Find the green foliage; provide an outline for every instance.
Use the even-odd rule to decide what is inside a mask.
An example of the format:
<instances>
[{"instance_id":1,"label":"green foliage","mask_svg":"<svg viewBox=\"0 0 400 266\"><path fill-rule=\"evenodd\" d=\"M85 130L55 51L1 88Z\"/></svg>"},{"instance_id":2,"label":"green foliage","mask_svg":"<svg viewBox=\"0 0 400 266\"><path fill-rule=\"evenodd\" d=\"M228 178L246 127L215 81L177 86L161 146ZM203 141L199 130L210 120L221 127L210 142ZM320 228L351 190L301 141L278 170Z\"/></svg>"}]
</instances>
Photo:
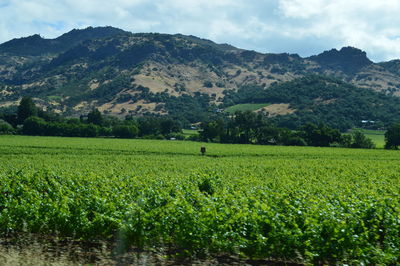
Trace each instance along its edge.
<instances>
[{"instance_id":1,"label":"green foliage","mask_svg":"<svg viewBox=\"0 0 400 266\"><path fill-rule=\"evenodd\" d=\"M10 124L5 121L1 119L0 120L0 135L8 134L12 134L15 133L15 129Z\"/></svg>"},{"instance_id":2,"label":"green foliage","mask_svg":"<svg viewBox=\"0 0 400 266\"><path fill-rule=\"evenodd\" d=\"M124 121L115 117L107 116L103 116L98 109L94 108L87 114L87 119L83 116L79 119L74 118L70 119L66 119L50 112L45 112L41 110L37 110L40 117L34 116L27 117L24 122L21 133L25 135L56 136L79 137L113 136L119 138L133 138L139 136L149 138L153 137L158 138L167 138L184 139L184 136L176 133L181 133L182 128L179 122L169 117L156 117L152 116L144 117L134 120L132 116L127 116ZM0 132L3 134L10 134L16 131L5 121L0 119L3 123L1 125ZM0 117L9 118L13 118L6 114L0 114Z\"/></svg>"},{"instance_id":3,"label":"green foliage","mask_svg":"<svg viewBox=\"0 0 400 266\"><path fill-rule=\"evenodd\" d=\"M120 138L134 138L138 136L139 129L138 128L136 125L118 125L114 127L113 127L112 131L115 137Z\"/></svg>"},{"instance_id":4,"label":"green foliage","mask_svg":"<svg viewBox=\"0 0 400 266\"><path fill-rule=\"evenodd\" d=\"M352 135L348 134L343 134L341 137L339 142L340 146L345 147L351 147L353 139Z\"/></svg>"},{"instance_id":5,"label":"green foliage","mask_svg":"<svg viewBox=\"0 0 400 266\"><path fill-rule=\"evenodd\" d=\"M89 93L89 97L92 99L96 99L101 103L109 102L110 101L121 91L132 87L131 84L130 77L126 75L121 74L116 77L113 77L112 81L107 83L104 83L101 85L96 89L90 92Z\"/></svg>"},{"instance_id":6,"label":"green foliage","mask_svg":"<svg viewBox=\"0 0 400 266\"><path fill-rule=\"evenodd\" d=\"M0 110L0 119L1 119L13 126L14 128L17 127L18 122L17 121L17 116L15 110L10 111L6 110L5 109L2 113Z\"/></svg>"},{"instance_id":7,"label":"green foliage","mask_svg":"<svg viewBox=\"0 0 400 266\"><path fill-rule=\"evenodd\" d=\"M279 128L270 123L263 115L248 111L243 112L237 111L230 119L220 114L210 118L211 120L202 123L200 135L191 139L198 140L228 143L245 143L302 146L308 145L313 146L329 146L336 142L341 146L359 148L374 148L374 143L361 134L355 134L349 139L341 135L338 131L321 124L317 125L309 123L302 127L300 131L294 132L285 128ZM99 110L94 108L89 112L86 119L81 115L81 121L65 120L60 116L50 112L46 112L35 107L31 99L28 99L28 103L20 106L31 105L41 118L35 117L24 123L22 133L27 135L91 137L104 136L114 136L118 138L132 138L136 137L178 139L182 140L186 137L181 134L181 123L169 117L160 117L152 116L139 118L136 123L132 116L128 116L124 122L110 116L103 116ZM196 97L203 97L199 93ZM3 113L2 117L6 117Z\"/></svg>"},{"instance_id":8,"label":"green foliage","mask_svg":"<svg viewBox=\"0 0 400 266\"><path fill-rule=\"evenodd\" d=\"M88 114L87 117L87 123L90 123L101 126L103 122L103 118L101 113L97 108L93 108Z\"/></svg>"},{"instance_id":9,"label":"green foliage","mask_svg":"<svg viewBox=\"0 0 400 266\"><path fill-rule=\"evenodd\" d=\"M18 107L17 114L17 120L19 124L20 124L24 123L25 119L26 119L31 116L37 116L38 112L38 110L33 101L32 98L28 97L23 97L20 102Z\"/></svg>"},{"instance_id":10,"label":"green foliage","mask_svg":"<svg viewBox=\"0 0 400 266\"><path fill-rule=\"evenodd\" d=\"M362 120L374 120L376 127L382 127L383 124L387 125L397 120L400 115L400 98L377 92L363 88L359 88L333 78L315 75L311 75L288 82L273 85L266 89L258 86L247 86L242 88L237 91L224 91L225 95L224 100L225 105L229 105L249 103L286 103L290 104L290 108L297 111L293 114L277 116L271 120L280 126L296 129L309 122L316 123L323 123L331 127L336 128L344 132L349 129L362 126Z\"/></svg>"},{"instance_id":11,"label":"green foliage","mask_svg":"<svg viewBox=\"0 0 400 266\"><path fill-rule=\"evenodd\" d=\"M219 119L218 120L210 122L203 122L201 125L201 129L200 135L204 142L205 141L213 141L220 140L220 138L225 132L225 125L223 120Z\"/></svg>"},{"instance_id":12,"label":"green foliage","mask_svg":"<svg viewBox=\"0 0 400 266\"><path fill-rule=\"evenodd\" d=\"M385 134L385 149L398 149L398 147L400 144L400 123L395 123L391 125L390 125L387 130Z\"/></svg>"},{"instance_id":13,"label":"green foliage","mask_svg":"<svg viewBox=\"0 0 400 266\"><path fill-rule=\"evenodd\" d=\"M185 134L178 132L173 132L175 133L171 133L163 136L165 136L165 139L174 140L185 140L186 138Z\"/></svg>"},{"instance_id":14,"label":"green foliage","mask_svg":"<svg viewBox=\"0 0 400 266\"><path fill-rule=\"evenodd\" d=\"M84 239L112 239L123 247L160 248L186 256L228 255L320 265L352 264L393 265L399 264L400 253L400 213L399 190L400 178L399 153L383 150L366 150L242 145L227 145L207 143L207 156L199 156L199 143L148 140L93 139L14 136L0 136L0 193L0 231L4 234L27 232Z\"/></svg>"},{"instance_id":15,"label":"green foliage","mask_svg":"<svg viewBox=\"0 0 400 266\"><path fill-rule=\"evenodd\" d=\"M46 128L46 122L41 118L34 116L30 116L30 117L24 120L24 122L22 130L23 134L28 135L45 135L44 132Z\"/></svg>"},{"instance_id":16,"label":"green foliage","mask_svg":"<svg viewBox=\"0 0 400 266\"><path fill-rule=\"evenodd\" d=\"M236 92L233 90L225 90L223 91L224 95L225 95L223 100L225 106L228 106L236 104L255 103L266 103L266 101L263 101L264 95L264 90L262 87L254 85L248 85L240 88Z\"/></svg>"},{"instance_id":17,"label":"green foliage","mask_svg":"<svg viewBox=\"0 0 400 266\"><path fill-rule=\"evenodd\" d=\"M77 122L78 123L62 122L47 122L43 119L35 116L31 116L25 120L22 129L22 133L25 135L50 136L56 136L79 137L96 137L102 134L102 136L106 136L110 135L106 129L102 128L97 125L93 124L88 124Z\"/></svg>"},{"instance_id":18,"label":"green foliage","mask_svg":"<svg viewBox=\"0 0 400 266\"><path fill-rule=\"evenodd\" d=\"M351 136L353 140L353 141L350 146L350 147L355 148L364 148L368 149L375 148L375 145L371 139L365 136L362 132L358 131L353 131L355 132L352 132Z\"/></svg>"},{"instance_id":19,"label":"green foliage","mask_svg":"<svg viewBox=\"0 0 400 266\"><path fill-rule=\"evenodd\" d=\"M263 115L248 111L243 112L237 111L234 116L225 120L219 119L213 121L203 122L201 126L200 136L203 141L212 141L226 143L239 143L243 144L247 143L266 145L314 146L329 146L335 143L342 143L342 146L349 147L346 143L347 138L342 136L339 131L322 124L316 125L312 123L305 124L299 131L292 131L286 128L279 128L269 122ZM351 138L348 142L351 143Z\"/></svg>"},{"instance_id":20,"label":"green foliage","mask_svg":"<svg viewBox=\"0 0 400 266\"><path fill-rule=\"evenodd\" d=\"M181 131L181 126L179 122L174 120L170 118L162 118L160 122L160 130L161 134L166 135L173 133L180 133Z\"/></svg>"},{"instance_id":21,"label":"green foliage","mask_svg":"<svg viewBox=\"0 0 400 266\"><path fill-rule=\"evenodd\" d=\"M168 112L170 116L176 120L182 121L181 123L189 125L190 123L194 123L205 120L206 118L210 116L210 97L206 94L202 94L198 93L193 96L186 95L186 94L179 97L171 96L166 98L164 107Z\"/></svg>"},{"instance_id":22,"label":"green foliage","mask_svg":"<svg viewBox=\"0 0 400 266\"><path fill-rule=\"evenodd\" d=\"M385 135L386 131L384 130L375 130L360 128L355 128L354 130L360 131L362 133L368 138L372 140L374 144L377 148L384 148L385 142Z\"/></svg>"},{"instance_id":23,"label":"green foliage","mask_svg":"<svg viewBox=\"0 0 400 266\"><path fill-rule=\"evenodd\" d=\"M308 123L302 127L302 135L305 141L311 146L317 146L326 147L331 145L329 144L336 142L340 142L341 140L341 135L339 131L335 129L330 128L323 124L316 125L312 123Z\"/></svg>"},{"instance_id":24,"label":"green foliage","mask_svg":"<svg viewBox=\"0 0 400 266\"><path fill-rule=\"evenodd\" d=\"M256 138L256 132L257 128L263 124L263 117L252 112L248 111L243 112L237 111L229 126L231 138L236 139L235 142L238 143L253 143Z\"/></svg>"}]
</instances>

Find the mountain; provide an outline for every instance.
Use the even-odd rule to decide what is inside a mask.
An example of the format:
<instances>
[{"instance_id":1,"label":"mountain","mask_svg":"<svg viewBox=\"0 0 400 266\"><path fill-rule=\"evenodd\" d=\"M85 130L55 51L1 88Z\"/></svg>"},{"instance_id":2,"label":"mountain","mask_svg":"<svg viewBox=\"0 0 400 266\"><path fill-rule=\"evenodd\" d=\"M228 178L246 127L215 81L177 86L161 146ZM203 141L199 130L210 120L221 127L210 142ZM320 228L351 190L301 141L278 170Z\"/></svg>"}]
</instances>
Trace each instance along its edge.
<instances>
[{"instance_id":1,"label":"mountain","mask_svg":"<svg viewBox=\"0 0 400 266\"><path fill-rule=\"evenodd\" d=\"M71 115L83 114L95 106L105 113L124 115L128 113L135 114L155 113L160 114L178 114L192 111L190 123L202 118L195 113L201 110L210 110L224 102L224 96L249 85L256 85L262 88L272 88L278 84L315 74L332 77L360 88L400 96L400 61L376 63L369 60L365 52L351 47L345 47L339 50L334 49L308 58L303 58L296 54L266 54L237 48L227 44L220 44L193 36L150 33L132 33L111 27L90 28L73 30L54 39L45 39L38 35L13 40L0 44L0 106L6 107L16 105L22 96L33 96L36 102L45 108Z\"/></svg>"}]
</instances>

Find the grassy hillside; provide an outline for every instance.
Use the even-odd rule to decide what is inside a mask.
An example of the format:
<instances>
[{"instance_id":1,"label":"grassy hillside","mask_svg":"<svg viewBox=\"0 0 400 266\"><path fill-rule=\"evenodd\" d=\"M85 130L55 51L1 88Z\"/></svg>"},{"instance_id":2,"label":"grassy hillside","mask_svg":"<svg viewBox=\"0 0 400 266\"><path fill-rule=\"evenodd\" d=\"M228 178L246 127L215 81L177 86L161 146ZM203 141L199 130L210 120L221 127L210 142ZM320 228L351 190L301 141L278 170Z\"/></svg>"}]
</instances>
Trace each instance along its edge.
<instances>
[{"instance_id":1,"label":"grassy hillside","mask_svg":"<svg viewBox=\"0 0 400 266\"><path fill-rule=\"evenodd\" d=\"M261 108L268 106L268 103L260 103L254 104L248 103L250 104L239 104L231 106L225 109L225 112L232 114L236 112L237 111L255 111Z\"/></svg>"}]
</instances>

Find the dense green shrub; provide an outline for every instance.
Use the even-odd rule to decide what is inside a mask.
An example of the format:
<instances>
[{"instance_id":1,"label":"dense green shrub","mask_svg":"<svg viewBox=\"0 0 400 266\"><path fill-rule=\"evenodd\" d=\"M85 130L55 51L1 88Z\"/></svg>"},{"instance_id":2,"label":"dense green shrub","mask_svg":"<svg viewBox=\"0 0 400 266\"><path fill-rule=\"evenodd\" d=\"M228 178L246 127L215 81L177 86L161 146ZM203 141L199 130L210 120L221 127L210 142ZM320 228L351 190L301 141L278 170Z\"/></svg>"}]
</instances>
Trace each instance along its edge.
<instances>
[{"instance_id":1,"label":"dense green shrub","mask_svg":"<svg viewBox=\"0 0 400 266\"><path fill-rule=\"evenodd\" d=\"M400 123L395 123L391 125L390 125L385 134L385 148L388 149L398 149L398 147L400 144Z\"/></svg>"},{"instance_id":2,"label":"dense green shrub","mask_svg":"<svg viewBox=\"0 0 400 266\"><path fill-rule=\"evenodd\" d=\"M120 138L134 138L138 136L138 134L139 130L137 126L133 125L118 125L114 127L113 127L112 131L115 137Z\"/></svg>"},{"instance_id":3,"label":"dense green shrub","mask_svg":"<svg viewBox=\"0 0 400 266\"><path fill-rule=\"evenodd\" d=\"M10 124L5 121L1 119L0 120L0 135L5 134L13 134L15 133L15 129Z\"/></svg>"}]
</instances>

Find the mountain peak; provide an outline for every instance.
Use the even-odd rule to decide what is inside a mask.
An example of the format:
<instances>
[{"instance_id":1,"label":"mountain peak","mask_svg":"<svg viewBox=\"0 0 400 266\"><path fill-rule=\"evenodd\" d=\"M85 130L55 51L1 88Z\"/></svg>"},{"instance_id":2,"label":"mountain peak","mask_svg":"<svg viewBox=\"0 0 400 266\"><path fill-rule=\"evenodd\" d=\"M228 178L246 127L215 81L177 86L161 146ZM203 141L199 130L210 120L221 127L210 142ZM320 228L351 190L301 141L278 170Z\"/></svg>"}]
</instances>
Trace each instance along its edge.
<instances>
[{"instance_id":1,"label":"mountain peak","mask_svg":"<svg viewBox=\"0 0 400 266\"><path fill-rule=\"evenodd\" d=\"M336 49L332 49L315 56L311 56L310 59L316 61L320 64L326 65L326 66L335 70L340 70L347 74L356 72L362 68L369 65L373 63L372 61L368 59L366 52L363 51L357 48L351 47L350 46L341 48L339 51Z\"/></svg>"},{"instance_id":2,"label":"mountain peak","mask_svg":"<svg viewBox=\"0 0 400 266\"><path fill-rule=\"evenodd\" d=\"M371 62L368 58L366 52L354 47L348 46L346 47L342 47L339 52L340 55L344 57L355 58L361 59L367 61L365 62L371 63Z\"/></svg>"},{"instance_id":3,"label":"mountain peak","mask_svg":"<svg viewBox=\"0 0 400 266\"><path fill-rule=\"evenodd\" d=\"M91 27L91 26L84 29L74 29L62 35L55 39L55 40L64 42L65 41L83 41L87 39L105 38L115 36L115 35L127 33L126 31L113 27L109 26L99 27Z\"/></svg>"}]
</instances>

